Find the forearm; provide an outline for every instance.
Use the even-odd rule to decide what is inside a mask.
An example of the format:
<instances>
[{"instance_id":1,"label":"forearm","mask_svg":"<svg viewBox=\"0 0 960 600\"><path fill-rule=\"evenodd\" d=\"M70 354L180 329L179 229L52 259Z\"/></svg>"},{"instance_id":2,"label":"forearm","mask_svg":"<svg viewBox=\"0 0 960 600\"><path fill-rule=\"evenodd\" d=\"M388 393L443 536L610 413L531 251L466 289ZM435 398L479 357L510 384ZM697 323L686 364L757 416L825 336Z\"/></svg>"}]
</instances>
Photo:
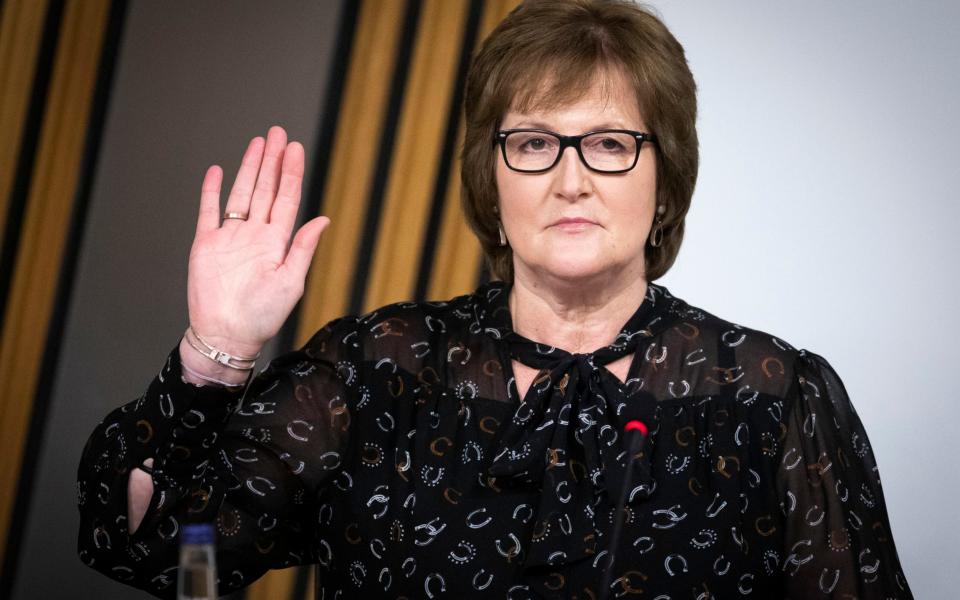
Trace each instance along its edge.
<instances>
[{"instance_id":1,"label":"forearm","mask_svg":"<svg viewBox=\"0 0 960 600\"><path fill-rule=\"evenodd\" d=\"M167 588L176 569L178 532L181 524L198 521L218 523L218 561L230 580L221 582L221 592L247 585L268 568L277 568L312 559L311 528L316 525L311 498L344 466L349 440L349 412L335 412L330 402L352 402L353 394L336 371L343 345L326 342L330 339L342 340L356 323L351 319L321 330L308 348L279 357L240 393L213 386L193 386L182 379L179 357L183 346L177 346L143 397L110 413L94 431L85 449L78 473L80 514L79 552L83 562L112 578L162 596L173 592ZM306 423L314 434L306 438L288 434L291 422ZM336 469L315 460L315 456L338 456ZM257 543L270 552L250 552ZM152 474L140 470L145 464Z\"/></svg>"},{"instance_id":2,"label":"forearm","mask_svg":"<svg viewBox=\"0 0 960 600\"><path fill-rule=\"evenodd\" d=\"M185 334L181 341L178 349L183 380L196 386L242 387L249 379L250 371L238 369L220 364L203 355L198 349L191 345ZM127 486L127 513L130 535L136 532L147 510L154 491L152 472L154 458L147 458L142 465L131 469ZM244 356L241 352L248 353L252 356L259 354L259 348L248 348L235 351L237 355Z\"/></svg>"},{"instance_id":3,"label":"forearm","mask_svg":"<svg viewBox=\"0 0 960 600\"><path fill-rule=\"evenodd\" d=\"M81 517L79 544L81 559L97 569L96 562L124 565L131 554L136 555L148 546L133 540L152 502L160 509L153 514L154 519L176 514L175 500L188 490L176 483L190 481L198 465L205 461L213 446L204 447L204 441L219 436L241 396L225 389L201 388L185 383L181 377L175 354L171 353L166 363L143 396L113 411L96 427L85 446L78 470L78 501ZM154 499L154 479L137 468L143 464L158 466L166 483L156 491L166 493L164 505ZM150 556L175 555L176 549L152 548ZM125 572L121 569L110 576L123 580Z\"/></svg>"}]
</instances>

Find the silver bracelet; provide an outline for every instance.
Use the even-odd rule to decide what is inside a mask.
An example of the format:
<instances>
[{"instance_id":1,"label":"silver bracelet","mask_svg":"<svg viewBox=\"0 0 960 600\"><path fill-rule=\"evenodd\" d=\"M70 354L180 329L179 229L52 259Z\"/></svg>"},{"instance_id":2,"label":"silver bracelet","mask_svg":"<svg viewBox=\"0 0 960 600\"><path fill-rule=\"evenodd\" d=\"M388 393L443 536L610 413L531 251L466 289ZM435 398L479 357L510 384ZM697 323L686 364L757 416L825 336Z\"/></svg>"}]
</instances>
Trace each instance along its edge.
<instances>
[{"instance_id":1,"label":"silver bracelet","mask_svg":"<svg viewBox=\"0 0 960 600\"><path fill-rule=\"evenodd\" d=\"M202 355L216 363L237 370L246 371L254 369L256 361L260 356L260 353L253 357L247 357L235 356L220 350L209 344L200 336L193 329L191 324L184 336L189 345Z\"/></svg>"},{"instance_id":2,"label":"silver bracelet","mask_svg":"<svg viewBox=\"0 0 960 600\"><path fill-rule=\"evenodd\" d=\"M231 383L218 379L204 375L188 367L181 362L181 367L183 371L195 377L204 381L216 384L234 391L245 386L249 377L242 383ZM196 385L188 382L184 378L184 382Z\"/></svg>"}]
</instances>

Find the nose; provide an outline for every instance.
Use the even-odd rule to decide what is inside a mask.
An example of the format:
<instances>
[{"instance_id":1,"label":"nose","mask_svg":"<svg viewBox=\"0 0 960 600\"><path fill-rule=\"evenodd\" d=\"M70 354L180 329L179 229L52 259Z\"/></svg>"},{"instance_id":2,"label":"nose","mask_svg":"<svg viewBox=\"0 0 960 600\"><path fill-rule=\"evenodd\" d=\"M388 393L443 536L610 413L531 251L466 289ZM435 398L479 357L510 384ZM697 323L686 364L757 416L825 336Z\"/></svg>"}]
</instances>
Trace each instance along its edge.
<instances>
[{"instance_id":1,"label":"nose","mask_svg":"<svg viewBox=\"0 0 960 600\"><path fill-rule=\"evenodd\" d=\"M576 201L591 194L593 189L590 171L582 162L575 147L566 147L559 162L553 171L553 185L554 193L559 197L572 201Z\"/></svg>"}]
</instances>

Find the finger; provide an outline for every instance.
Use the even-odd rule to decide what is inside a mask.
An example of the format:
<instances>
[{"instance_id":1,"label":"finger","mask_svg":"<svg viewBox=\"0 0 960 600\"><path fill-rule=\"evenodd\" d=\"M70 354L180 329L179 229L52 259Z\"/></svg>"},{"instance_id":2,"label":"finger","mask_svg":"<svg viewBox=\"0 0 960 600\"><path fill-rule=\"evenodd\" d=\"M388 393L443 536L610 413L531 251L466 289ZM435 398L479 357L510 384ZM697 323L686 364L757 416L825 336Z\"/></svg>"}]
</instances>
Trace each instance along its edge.
<instances>
[{"instance_id":1,"label":"finger","mask_svg":"<svg viewBox=\"0 0 960 600\"><path fill-rule=\"evenodd\" d=\"M267 221L277 190L281 169L281 162L284 157L284 151L287 145L287 136L285 130L278 126L272 126L268 132L266 140L264 153L250 204L250 218L263 222Z\"/></svg>"},{"instance_id":2,"label":"finger","mask_svg":"<svg viewBox=\"0 0 960 600\"><path fill-rule=\"evenodd\" d=\"M225 208L225 213L233 212L248 215L250 208L250 200L255 184L263 154L265 142L262 137L255 137L249 143L244 155ZM225 220L224 225L241 222L238 220Z\"/></svg>"},{"instance_id":3,"label":"finger","mask_svg":"<svg viewBox=\"0 0 960 600\"><path fill-rule=\"evenodd\" d=\"M219 228L220 222L220 194L223 175L222 169L216 165L212 165L206 172L202 185L199 212L196 230L197 234Z\"/></svg>"},{"instance_id":4,"label":"finger","mask_svg":"<svg viewBox=\"0 0 960 600\"><path fill-rule=\"evenodd\" d=\"M302 181L304 173L304 148L297 142L292 142L287 147L284 155L278 192L270 214L270 223L280 225L288 236L294 227L301 199Z\"/></svg>"},{"instance_id":5,"label":"finger","mask_svg":"<svg viewBox=\"0 0 960 600\"><path fill-rule=\"evenodd\" d=\"M305 278L322 233L330 223L330 219L324 216L320 216L313 219L304 224L295 235L289 251L284 262L284 267L290 269L290 277L302 282Z\"/></svg>"}]
</instances>

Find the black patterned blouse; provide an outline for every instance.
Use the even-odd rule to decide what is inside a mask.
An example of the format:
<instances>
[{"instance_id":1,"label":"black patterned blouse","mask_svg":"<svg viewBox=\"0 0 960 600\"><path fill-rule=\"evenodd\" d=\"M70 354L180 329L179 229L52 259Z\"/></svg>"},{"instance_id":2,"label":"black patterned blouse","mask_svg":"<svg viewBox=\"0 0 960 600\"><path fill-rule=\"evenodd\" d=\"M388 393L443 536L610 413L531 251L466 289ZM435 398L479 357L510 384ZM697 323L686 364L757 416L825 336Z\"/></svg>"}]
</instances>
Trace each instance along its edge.
<instances>
[{"instance_id":1,"label":"black patterned blouse","mask_svg":"<svg viewBox=\"0 0 960 600\"><path fill-rule=\"evenodd\" d=\"M244 399L226 390L184 383L175 349L143 397L114 411L93 431L79 466L80 559L97 570L161 597L174 596L179 529L185 522L215 521L221 593L249 584L268 569L301 564L318 564L318 598L600 598L604 570L611 569L610 598L636 594L649 599L806 598L912 599L892 540L873 452L840 380L824 359L764 333L721 320L654 285L612 345L590 354L571 354L534 343L512 331L505 284L493 283L446 303L397 303L361 317L339 318L320 331L300 350L276 360L252 382ZM126 488L130 469L153 457L155 494L140 529L130 536L126 526ZM628 419L644 420L651 431L628 473L621 429ZM518 398L510 358L541 370L524 398ZM630 491L616 553L609 550L617 495L624 485ZM625 383L602 366L626 354L633 357Z\"/></svg>"}]
</instances>

